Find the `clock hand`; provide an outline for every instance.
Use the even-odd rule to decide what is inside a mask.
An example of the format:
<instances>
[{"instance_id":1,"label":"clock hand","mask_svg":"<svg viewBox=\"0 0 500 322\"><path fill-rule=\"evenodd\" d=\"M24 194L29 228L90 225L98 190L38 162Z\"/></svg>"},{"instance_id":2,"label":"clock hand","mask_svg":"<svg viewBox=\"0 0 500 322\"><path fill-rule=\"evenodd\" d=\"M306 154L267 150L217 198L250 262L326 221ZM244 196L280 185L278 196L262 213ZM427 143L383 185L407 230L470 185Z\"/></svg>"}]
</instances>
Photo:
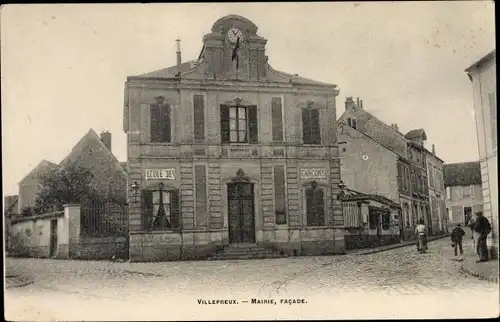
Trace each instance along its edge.
<instances>
[{"instance_id":1,"label":"clock hand","mask_svg":"<svg viewBox=\"0 0 500 322\"><path fill-rule=\"evenodd\" d=\"M237 35L237 31L236 33L233 29L232 33L233 31L233 35Z\"/></svg>"}]
</instances>

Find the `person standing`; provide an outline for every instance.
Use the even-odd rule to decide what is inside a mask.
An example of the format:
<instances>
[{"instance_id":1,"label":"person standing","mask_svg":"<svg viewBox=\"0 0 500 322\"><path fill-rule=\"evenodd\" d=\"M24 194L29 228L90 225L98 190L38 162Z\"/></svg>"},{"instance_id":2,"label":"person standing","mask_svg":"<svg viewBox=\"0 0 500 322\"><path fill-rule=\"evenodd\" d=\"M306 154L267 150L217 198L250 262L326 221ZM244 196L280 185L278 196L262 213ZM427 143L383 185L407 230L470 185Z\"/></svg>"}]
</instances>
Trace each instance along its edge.
<instances>
[{"instance_id":1,"label":"person standing","mask_svg":"<svg viewBox=\"0 0 500 322\"><path fill-rule=\"evenodd\" d=\"M424 219L420 219L418 224L415 229L415 233L417 237L417 250L421 252L425 252L427 249L427 242L426 237L427 233L427 229L424 223Z\"/></svg>"},{"instance_id":2,"label":"person standing","mask_svg":"<svg viewBox=\"0 0 500 322\"><path fill-rule=\"evenodd\" d=\"M473 242L473 249L476 253L476 242L474 234L474 224L477 218L477 212L469 221L467 224L471 231L471 238Z\"/></svg>"},{"instance_id":3,"label":"person standing","mask_svg":"<svg viewBox=\"0 0 500 322\"><path fill-rule=\"evenodd\" d=\"M465 231L461 228L461 224L459 222L454 229L452 231L451 235L451 239L454 250L454 253L456 257L457 255L457 248L459 248L461 256L463 253L462 239L465 234Z\"/></svg>"},{"instance_id":4,"label":"person standing","mask_svg":"<svg viewBox=\"0 0 500 322\"><path fill-rule=\"evenodd\" d=\"M489 220L485 218L482 212L478 212L476 219L473 225L474 237L476 244L476 251L479 258L476 262L485 262L489 260L489 257L487 245L487 236L491 231L491 226Z\"/></svg>"}]
</instances>

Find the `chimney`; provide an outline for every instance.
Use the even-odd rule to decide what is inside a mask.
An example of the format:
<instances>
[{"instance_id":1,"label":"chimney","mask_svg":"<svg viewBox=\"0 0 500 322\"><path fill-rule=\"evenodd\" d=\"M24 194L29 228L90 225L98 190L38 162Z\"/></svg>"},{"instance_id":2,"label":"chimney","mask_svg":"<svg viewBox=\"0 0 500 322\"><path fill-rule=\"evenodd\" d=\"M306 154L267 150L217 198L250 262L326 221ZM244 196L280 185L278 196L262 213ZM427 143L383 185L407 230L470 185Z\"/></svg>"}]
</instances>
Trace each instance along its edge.
<instances>
[{"instance_id":1,"label":"chimney","mask_svg":"<svg viewBox=\"0 0 500 322\"><path fill-rule=\"evenodd\" d=\"M111 152L111 133L110 133L107 131L103 132L102 132L100 136L101 140L109 151Z\"/></svg>"},{"instance_id":2,"label":"chimney","mask_svg":"<svg viewBox=\"0 0 500 322\"><path fill-rule=\"evenodd\" d=\"M363 102L364 101L360 100L359 106L362 110L363 108Z\"/></svg>"},{"instance_id":3,"label":"chimney","mask_svg":"<svg viewBox=\"0 0 500 322\"><path fill-rule=\"evenodd\" d=\"M435 144L432 144L432 154L435 155L436 155L435 148Z\"/></svg>"},{"instance_id":4,"label":"chimney","mask_svg":"<svg viewBox=\"0 0 500 322\"><path fill-rule=\"evenodd\" d=\"M346 97L345 105L345 109L347 110L351 108L354 108L356 106L355 102L354 102L352 97Z\"/></svg>"},{"instance_id":5,"label":"chimney","mask_svg":"<svg viewBox=\"0 0 500 322\"><path fill-rule=\"evenodd\" d=\"M397 124L395 123L390 125L392 126L391 127L395 130L399 132L399 129Z\"/></svg>"},{"instance_id":6,"label":"chimney","mask_svg":"<svg viewBox=\"0 0 500 322\"><path fill-rule=\"evenodd\" d=\"M176 40L177 46L177 53L176 51L177 57L177 62L178 72L180 72L180 66L182 63L181 56L180 39L178 39Z\"/></svg>"},{"instance_id":7,"label":"chimney","mask_svg":"<svg viewBox=\"0 0 500 322\"><path fill-rule=\"evenodd\" d=\"M356 104L359 108L360 104L360 100L358 96L357 98Z\"/></svg>"}]
</instances>

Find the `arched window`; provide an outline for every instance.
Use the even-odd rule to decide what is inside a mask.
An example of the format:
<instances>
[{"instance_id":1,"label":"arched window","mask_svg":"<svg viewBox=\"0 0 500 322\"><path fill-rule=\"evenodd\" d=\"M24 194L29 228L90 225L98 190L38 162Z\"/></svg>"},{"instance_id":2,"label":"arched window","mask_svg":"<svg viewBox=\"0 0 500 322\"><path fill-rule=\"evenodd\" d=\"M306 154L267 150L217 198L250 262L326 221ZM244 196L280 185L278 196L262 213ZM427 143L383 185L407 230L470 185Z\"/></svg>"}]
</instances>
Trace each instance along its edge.
<instances>
[{"instance_id":1,"label":"arched window","mask_svg":"<svg viewBox=\"0 0 500 322\"><path fill-rule=\"evenodd\" d=\"M161 183L157 188L142 190L142 228L145 230L163 230L176 229L180 228L180 214L179 195L178 190L172 189L165 189Z\"/></svg>"},{"instance_id":2,"label":"arched window","mask_svg":"<svg viewBox=\"0 0 500 322\"><path fill-rule=\"evenodd\" d=\"M306 204L306 208L307 226L326 226L325 219L324 194L323 188L317 186L315 182L312 182L310 186L305 189Z\"/></svg>"}]
</instances>

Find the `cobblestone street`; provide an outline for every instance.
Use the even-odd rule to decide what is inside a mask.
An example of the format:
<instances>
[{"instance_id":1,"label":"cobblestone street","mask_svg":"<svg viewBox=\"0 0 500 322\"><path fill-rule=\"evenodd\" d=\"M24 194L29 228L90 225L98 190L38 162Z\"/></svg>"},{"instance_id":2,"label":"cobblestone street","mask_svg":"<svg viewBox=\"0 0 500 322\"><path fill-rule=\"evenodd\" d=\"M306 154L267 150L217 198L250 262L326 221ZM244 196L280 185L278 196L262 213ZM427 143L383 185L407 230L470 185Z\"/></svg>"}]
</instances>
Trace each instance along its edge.
<instances>
[{"instance_id":1,"label":"cobblestone street","mask_svg":"<svg viewBox=\"0 0 500 322\"><path fill-rule=\"evenodd\" d=\"M8 289L6 293L6 318L12 320L70 320L109 319L120 320L177 319L300 318L412 317L416 318L497 316L499 309L498 284L476 279L460 271L460 262L453 254L449 238L429 243L429 254L418 254L414 246L410 246L364 256L352 255L329 257L312 257L243 261L211 261L155 263L118 263L90 261L69 261L33 259L7 259L7 270L32 278L34 283L24 287ZM237 300L240 305L199 305L198 300L227 300ZM275 299L277 305L257 305L243 302L252 298ZM279 299L305 299L307 303L282 305ZM471 245L465 244L466 256L472 256Z\"/></svg>"}]
</instances>

